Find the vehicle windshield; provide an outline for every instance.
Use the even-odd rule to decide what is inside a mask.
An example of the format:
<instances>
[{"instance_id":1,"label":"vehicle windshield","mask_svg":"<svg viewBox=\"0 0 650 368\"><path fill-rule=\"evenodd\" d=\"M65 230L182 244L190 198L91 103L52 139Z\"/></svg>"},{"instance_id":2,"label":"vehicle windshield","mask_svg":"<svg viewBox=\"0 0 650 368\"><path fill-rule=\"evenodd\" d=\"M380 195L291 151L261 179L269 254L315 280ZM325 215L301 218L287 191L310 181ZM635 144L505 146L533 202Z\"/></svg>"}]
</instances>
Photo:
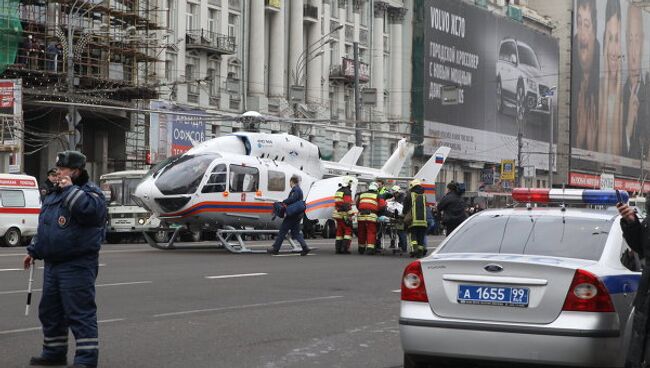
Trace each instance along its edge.
<instances>
[{"instance_id":1,"label":"vehicle windshield","mask_svg":"<svg viewBox=\"0 0 650 368\"><path fill-rule=\"evenodd\" d=\"M519 45L518 44L519 63L531 66L537 69L540 69L539 64L536 56L532 49L529 49L531 48Z\"/></svg>"},{"instance_id":2,"label":"vehicle windshield","mask_svg":"<svg viewBox=\"0 0 650 368\"><path fill-rule=\"evenodd\" d=\"M155 183L159 190L165 195L184 194L192 194L196 192L201 181L209 166L219 155L184 155L166 166L162 168L156 179Z\"/></svg>"},{"instance_id":3,"label":"vehicle windshield","mask_svg":"<svg viewBox=\"0 0 650 368\"><path fill-rule=\"evenodd\" d=\"M510 216L495 215L489 216L479 216L471 218L456 234L449 239L439 253L481 253L504 254L517 254L598 260L602 254L613 220L575 217L522 215Z\"/></svg>"},{"instance_id":4,"label":"vehicle windshield","mask_svg":"<svg viewBox=\"0 0 650 368\"><path fill-rule=\"evenodd\" d=\"M113 206L122 205L124 196L123 187L123 179L105 179L100 183L101 189L107 196L109 198L108 203L109 206Z\"/></svg>"},{"instance_id":5,"label":"vehicle windshield","mask_svg":"<svg viewBox=\"0 0 650 368\"><path fill-rule=\"evenodd\" d=\"M180 157L180 155L173 155L175 156L171 156L156 164L148 171L145 177L151 176L156 177L164 167Z\"/></svg>"},{"instance_id":6,"label":"vehicle windshield","mask_svg":"<svg viewBox=\"0 0 650 368\"><path fill-rule=\"evenodd\" d=\"M127 178L124 182L124 205L135 206L139 205L134 201L133 193L134 194L136 189L138 185L143 180L140 178Z\"/></svg>"}]
</instances>

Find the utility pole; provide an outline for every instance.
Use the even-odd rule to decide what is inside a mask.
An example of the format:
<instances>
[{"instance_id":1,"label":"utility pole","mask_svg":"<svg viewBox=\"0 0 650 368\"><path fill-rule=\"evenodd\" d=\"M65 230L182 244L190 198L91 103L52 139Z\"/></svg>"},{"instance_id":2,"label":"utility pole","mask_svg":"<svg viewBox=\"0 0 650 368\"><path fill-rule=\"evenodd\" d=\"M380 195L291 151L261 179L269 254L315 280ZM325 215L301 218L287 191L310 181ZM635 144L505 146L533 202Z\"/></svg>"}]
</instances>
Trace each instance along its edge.
<instances>
[{"instance_id":1,"label":"utility pole","mask_svg":"<svg viewBox=\"0 0 650 368\"><path fill-rule=\"evenodd\" d=\"M645 140L641 138L641 146L640 167L640 195L643 196L644 192L644 187L645 177L644 170L645 150Z\"/></svg>"},{"instance_id":2,"label":"utility pole","mask_svg":"<svg viewBox=\"0 0 650 368\"><path fill-rule=\"evenodd\" d=\"M362 144L362 133L359 127L359 122L361 119L361 100L359 88L360 80L359 71L360 67L359 56L359 51L358 42L353 42L354 66L354 82L355 104L355 145L361 148ZM360 165L364 164L361 161ZM359 158L362 160L364 158Z\"/></svg>"},{"instance_id":3,"label":"utility pole","mask_svg":"<svg viewBox=\"0 0 650 368\"><path fill-rule=\"evenodd\" d=\"M554 113L553 100L552 95L548 97L548 104L550 111L550 127L549 150L549 156L548 160L549 170L549 188L553 188L553 174L554 176L553 167L553 152L554 130Z\"/></svg>"},{"instance_id":4,"label":"utility pole","mask_svg":"<svg viewBox=\"0 0 650 368\"><path fill-rule=\"evenodd\" d=\"M516 185L517 187L521 187L522 183L521 179L523 175L522 156L523 140L523 134L521 131L521 124L519 124L517 136L517 160Z\"/></svg>"},{"instance_id":5,"label":"utility pole","mask_svg":"<svg viewBox=\"0 0 650 368\"><path fill-rule=\"evenodd\" d=\"M67 50L67 68L68 90L67 92L70 99L74 90L74 65L73 34L74 23L73 14L74 8L78 1L75 2L70 10L68 21L68 34L67 41L68 45ZM75 127L76 107L72 103L68 109L68 120L67 118L69 135L68 150L75 150Z\"/></svg>"}]
</instances>

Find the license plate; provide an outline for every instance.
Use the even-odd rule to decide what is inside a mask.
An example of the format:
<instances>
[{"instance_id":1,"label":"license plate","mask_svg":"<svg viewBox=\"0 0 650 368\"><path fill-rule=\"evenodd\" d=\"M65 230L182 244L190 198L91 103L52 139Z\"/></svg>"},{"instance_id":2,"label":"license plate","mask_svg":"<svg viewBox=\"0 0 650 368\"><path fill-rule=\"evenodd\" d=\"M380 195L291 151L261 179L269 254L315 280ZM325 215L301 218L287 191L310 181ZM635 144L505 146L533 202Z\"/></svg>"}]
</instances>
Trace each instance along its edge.
<instances>
[{"instance_id":1,"label":"license plate","mask_svg":"<svg viewBox=\"0 0 650 368\"><path fill-rule=\"evenodd\" d=\"M529 303L529 288L500 287L469 285L459 285L457 302L461 304L496 305L497 306L522 307L527 307Z\"/></svg>"}]
</instances>

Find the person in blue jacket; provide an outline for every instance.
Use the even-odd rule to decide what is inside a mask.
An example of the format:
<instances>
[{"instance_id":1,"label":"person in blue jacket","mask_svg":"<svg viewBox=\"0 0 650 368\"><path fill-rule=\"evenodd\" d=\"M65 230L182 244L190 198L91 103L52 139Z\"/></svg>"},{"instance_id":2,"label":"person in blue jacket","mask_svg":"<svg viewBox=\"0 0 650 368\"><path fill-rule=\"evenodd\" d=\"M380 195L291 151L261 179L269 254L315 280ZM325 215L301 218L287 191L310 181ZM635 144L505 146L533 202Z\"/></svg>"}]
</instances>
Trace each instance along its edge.
<instances>
[{"instance_id":1,"label":"person in blue jacket","mask_svg":"<svg viewBox=\"0 0 650 368\"><path fill-rule=\"evenodd\" d=\"M286 215L282 223L278 234L272 247L266 251L272 255L277 255L286 235L290 232L293 239L299 242L302 248L300 255L305 257L311 250L307 245L301 231L301 221L304 215L304 210L291 215ZM303 200L303 193L299 185L300 178L295 175L291 177L290 182L291 190L287 199L281 202L287 208Z\"/></svg>"},{"instance_id":2,"label":"person in blue jacket","mask_svg":"<svg viewBox=\"0 0 650 368\"><path fill-rule=\"evenodd\" d=\"M95 294L95 282L98 271L98 258L100 247L105 238L106 210L105 197L98 187L90 181L85 166L86 158L82 153L74 151L58 152L56 165L58 169L54 190L46 195L40 213L37 234L27 249L28 254L24 259L24 268L29 269L33 264L34 259L44 260L43 292L39 306L39 318L42 324L44 337L42 354L31 358L30 365L39 366L67 365L68 330L72 331L76 341L76 351L73 368L97 367L99 347Z\"/></svg>"}]
</instances>

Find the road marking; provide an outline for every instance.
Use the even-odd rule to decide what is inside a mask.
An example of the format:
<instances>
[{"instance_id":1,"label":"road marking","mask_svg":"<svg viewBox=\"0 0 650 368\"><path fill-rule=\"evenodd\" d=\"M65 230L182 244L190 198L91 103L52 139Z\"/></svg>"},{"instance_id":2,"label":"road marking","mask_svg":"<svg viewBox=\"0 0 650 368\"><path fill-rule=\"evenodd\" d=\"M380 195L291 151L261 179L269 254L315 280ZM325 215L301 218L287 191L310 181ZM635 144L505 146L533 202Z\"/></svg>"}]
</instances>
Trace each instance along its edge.
<instances>
[{"instance_id":1,"label":"road marking","mask_svg":"<svg viewBox=\"0 0 650 368\"><path fill-rule=\"evenodd\" d=\"M122 286L131 285L146 284L150 284L153 282L151 281L138 281L136 282L125 282L121 283L101 284L97 284L96 287L103 287ZM13 290L9 291L4 291L0 292L0 295L5 295L16 294L27 293L27 290ZM42 292L42 289L33 289L33 292Z\"/></svg>"},{"instance_id":2,"label":"road marking","mask_svg":"<svg viewBox=\"0 0 650 368\"><path fill-rule=\"evenodd\" d=\"M264 276L269 274L267 273L250 273L248 274L239 274L227 275L211 276L207 276L204 278L209 279L221 279L238 278L249 277Z\"/></svg>"},{"instance_id":3,"label":"road marking","mask_svg":"<svg viewBox=\"0 0 650 368\"><path fill-rule=\"evenodd\" d=\"M32 327L28 328L16 329L10 330L0 331L0 335L5 335L19 333L26 332L39 331L43 328L41 327ZM107 323L118 322L126 320L125 318L115 318L117 319L113 319L101 320L97 322L99 323Z\"/></svg>"},{"instance_id":4,"label":"road marking","mask_svg":"<svg viewBox=\"0 0 650 368\"><path fill-rule=\"evenodd\" d=\"M210 312L215 312L233 310L247 309L252 308L274 306L279 305L292 304L306 302L320 301L336 299L343 298L343 296L329 296L325 297L320 297L304 299L285 300L281 301L234 306L205 309L193 310L167 313L157 314L153 316L155 318L164 317L185 315L192 314Z\"/></svg>"},{"instance_id":5,"label":"road marking","mask_svg":"<svg viewBox=\"0 0 650 368\"><path fill-rule=\"evenodd\" d=\"M17 271L27 271L22 268L10 268L6 269L0 269L0 272ZM100 264L97 266L101 267L105 267L107 265L105 264ZM41 267L37 267L37 269L44 269L44 267L42 265Z\"/></svg>"},{"instance_id":6,"label":"road marking","mask_svg":"<svg viewBox=\"0 0 650 368\"><path fill-rule=\"evenodd\" d=\"M395 290L390 291L393 293L401 293L401 289L397 289Z\"/></svg>"}]
</instances>

